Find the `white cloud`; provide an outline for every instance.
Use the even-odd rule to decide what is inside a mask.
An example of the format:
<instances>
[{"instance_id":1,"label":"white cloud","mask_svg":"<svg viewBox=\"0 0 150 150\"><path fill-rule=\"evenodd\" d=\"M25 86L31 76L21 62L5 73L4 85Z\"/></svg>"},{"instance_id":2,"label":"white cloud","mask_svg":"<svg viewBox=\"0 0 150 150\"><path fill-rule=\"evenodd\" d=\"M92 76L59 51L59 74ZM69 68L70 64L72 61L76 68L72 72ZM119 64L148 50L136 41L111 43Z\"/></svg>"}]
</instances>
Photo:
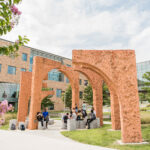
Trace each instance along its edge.
<instances>
[{"instance_id":1,"label":"white cloud","mask_svg":"<svg viewBox=\"0 0 150 150\"><path fill-rule=\"evenodd\" d=\"M137 57L138 61L141 61L150 60L150 55L149 57L150 51L150 27L149 27L145 29L141 32L132 38L129 43L130 47L136 50L137 52Z\"/></svg>"},{"instance_id":2,"label":"white cloud","mask_svg":"<svg viewBox=\"0 0 150 150\"><path fill-rule=\"evenodd\" d=\"M13 41L17 38L17 34L26 35L30 38L29 46L44 50L53 53L67 57L71 57L71 53L72 49L121 49L119 48L125 49L130 48L136 49L137 57L138 61L145 59L150 59L150 55L144 54L148 51L150 44L144 35L144 31L149 38L149 34L147 30L150 24L149 10L141 11L140 12L139 7L140 3L126 7L123 5L117 5L121 0L68 0L30 0L23 0L22 4L19 7L23 13L22 13L19 24L14 30L5 36L2 37ZM143 50L142 56L140 50Z\"/></svg>"}]
</instances>

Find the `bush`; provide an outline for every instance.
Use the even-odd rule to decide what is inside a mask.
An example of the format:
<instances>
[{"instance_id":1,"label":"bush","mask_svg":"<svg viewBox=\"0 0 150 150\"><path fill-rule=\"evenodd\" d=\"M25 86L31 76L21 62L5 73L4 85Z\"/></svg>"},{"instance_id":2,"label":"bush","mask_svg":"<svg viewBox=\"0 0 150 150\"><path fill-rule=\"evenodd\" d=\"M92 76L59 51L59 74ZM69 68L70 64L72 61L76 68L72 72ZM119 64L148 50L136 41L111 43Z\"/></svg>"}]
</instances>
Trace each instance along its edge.
<instances>
[{"instance_id":1,"label":"bush","mask_svg":"<svg viewBox=\"0 0 150 150\"><path fill-rule=\"evenodd\" d=\"M150 107L150 104L149 104L145 107Z\"/></svg>"},{"instance_id":2,"label":"bush","mask_svg":"<svg viewBox=\"0 0 150 150\"><path fill-rule=\"evenodd\" d=\"M147 111L147 109L145 108L141 108L140 111Z\"/></svg>"}]
</instances>

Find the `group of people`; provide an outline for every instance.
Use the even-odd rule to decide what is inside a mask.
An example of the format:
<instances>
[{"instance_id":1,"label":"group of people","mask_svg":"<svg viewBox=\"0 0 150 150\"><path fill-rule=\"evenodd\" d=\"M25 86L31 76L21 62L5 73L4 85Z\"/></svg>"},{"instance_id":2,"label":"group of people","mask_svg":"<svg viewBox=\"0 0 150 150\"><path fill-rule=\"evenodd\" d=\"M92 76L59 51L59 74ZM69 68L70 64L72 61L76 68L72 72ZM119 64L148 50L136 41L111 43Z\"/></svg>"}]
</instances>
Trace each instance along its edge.
<instances>
[{"instance_id":1,"label":"group of people","mask_svg":"<svg viewBox=\"0 0 150 150\"><path fill-rule=\"evenodd\" d=\"M75 108L72 108L74 109L70 111L70 115L69 113L66 113L63 117L64 124L65 123L67 123L67 120L70 119L74 119L78 121L80 120L84 120L86 116L87 117L88 117L86 124L88 127L89 130L90 128L90 123L94 120L96 119L96 114L93 107L92 108L90 113L88 114L87 114L85 106L84 108L82 104L82 108L80 111L77 106L77 104Z\"/></svg>"},{"instance_id":2,"label":"group of people","mask_svg":"<svg viewBox=\"0 0 150 150\"><path fill-rule=\"evenodd\" d=\"M49 114L47 110L47 108L45 108L43 112L37 112L37 119L40 123L41 121L42 128L44 126L43 123L45 120L46 122L46 128L47 128L49 120Z\"/></svg>"}]
</instances>

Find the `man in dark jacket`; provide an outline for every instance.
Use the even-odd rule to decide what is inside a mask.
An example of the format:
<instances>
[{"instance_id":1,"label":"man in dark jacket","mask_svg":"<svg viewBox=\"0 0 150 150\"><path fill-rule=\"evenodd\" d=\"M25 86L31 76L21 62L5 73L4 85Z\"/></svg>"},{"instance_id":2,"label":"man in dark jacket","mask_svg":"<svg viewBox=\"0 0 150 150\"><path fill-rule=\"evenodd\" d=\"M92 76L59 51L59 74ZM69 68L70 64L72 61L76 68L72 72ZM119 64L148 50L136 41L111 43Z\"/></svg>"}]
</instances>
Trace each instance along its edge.
<instances>
[{"instance_id":1,"label":"man in dark jacket","mask_svg":"<svg viewBox=\"0 0 150 150\"><path fill-rule=\"evenodd\" d=\"M97 118L96 117L96 116L93 110L91 110L90 117L90 119L87 119L87 121L86 125L88 125L88 129L90 129L90 123Z\"/></svg>"}]
</instances>

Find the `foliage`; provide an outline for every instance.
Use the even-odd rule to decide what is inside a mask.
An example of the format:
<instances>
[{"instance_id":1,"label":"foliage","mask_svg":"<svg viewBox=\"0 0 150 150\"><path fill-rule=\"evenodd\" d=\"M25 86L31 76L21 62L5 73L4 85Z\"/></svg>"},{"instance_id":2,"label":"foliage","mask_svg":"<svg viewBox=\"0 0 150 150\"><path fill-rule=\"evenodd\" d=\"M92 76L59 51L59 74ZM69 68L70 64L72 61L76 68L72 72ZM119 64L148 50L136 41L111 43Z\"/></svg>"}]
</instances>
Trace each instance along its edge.
<instances>
[{"instance_id":1,"label":"foliage","mask_svg":"<svg viewBox=\"0 0 150 150\"><path fill-rule=\"evenodd\" d=\"M92 86L90 84L84 89L83 100L85 100L89 105L93 105L93 93ZM104 82L103 87L103 105L110 105L110 97L108 88L106 84Z\"/></svg>"},{"instance_id":2,"label":"foliage","mask_svg":"<svg viewBox=\"0 0 150 150\"><path fill-rule=\"evenodd\" d=\"M0 129L4 130L8 130L9 128L9 121L12 119L17 119L17 113L15 112L7 112L5 115L5 122L1 127L0 125Z\"/></svg>"},{"instance_id":3,"label":"foliage","mask_svg":"<svg viewBox=\"0 0 150 150\"><path fill-rule=\"evenodd\" d=\"M83 100L89 104L89 105L93 105L93 93L92 86L89 84L84 90L83 96Z\"/></svg>"},{"instance_id":4,"label":"foliage","mask_svg":"<svg viewBox=\"0 0 150 150\"><path fill-rule=\"evenodd\" d=\"M8 105L8 101L6 100L2 100L4 101L0 102L0 125L4 124L5 122L5 114L6 112L14 110L13 106L11 105L12 104Z\"/></svg>"},{"instance_id":5,"label":"foliage","mask_svg":"<svg viewBox=\"0 0 150 150\"><path fill-rule=\"evenodd\" d=\"M63 93L61 98L64 103L65 101L65 106L70 108L71 110L72 104L72 90L71 85L69 85L65 92L66 93Z\"/></svg>"},{"instance_id":6,"label":"foliage","mask_svg":"<svg viewBox=\"0 0 150 150\"><path fill-rule=\"evenodd\" d=\"M142 90L147 91L145 93L141 93L139 94L141 102L142 101L148 100L150 103L150 72L145 72L147 73L143 74L143 79L145 80L144 83L144 87L143 85Z\"/></svg>"},{"instance_id":7,"label":"foliage","mask_svg":"<svg viewBox=\"0 0 150 150\"><path fill-rule=\"evenodd\" d=\"M52 88L42 88L42 91L52 91L54 89Z\"/></svg>"},{"instance_id":8,"label":"foliage","mask_svg":"<svg viewBox=\"0 0 150 150\"><path fill-rule=\"evenodd\" d=\"M104 82L103 84L103 105L109 105L110 107L110 96L108 88L106 84Z\"/></svg>"},{"instance_id":9,"label":"foliage","mask_svg":"<svg viewBox=\"0 0 150 150\"><path fill-rule=\"evenodd\" d=\"M54 102L51 101L52 96L50 95L46 97L42 100L41 107L42 109L50 106L54 105Z\"/></svg>"},{"instance_id":10,"label":"foliage","mask_svg":"<svg viewBox=\"0 0 150 150\"><path fill-rule=\"evenodd\" d=\"M111 127L110 125L104 125L103 127L96 129L85 130L71 131L65 131L61 132L63 135L77 141L88 144L100 146L112 148L122 150L136 150L134 149L143 150L149 150L150 144L138 145L120 145L116 144L116 141L121 139L121 132L119 131L109 131L108 129L112 128ZM150 126L148 125L142 125L142 135L144 140L150 142Z\"/></svg>"},{"instance_id":11,"label":"foliage","mask_svg":"<svg viewBox=\"0 0 150 150\"><path fill-rule=\"evenodd\" d=\"M0 3L0 36L4 35L11 31L14 27L16 24L17 26L21 13L16 6L18 4L22 1L20 0L1 0ZM17 51L18 51L20 46L22 46L26 43L27 44L29 40L25 35L24 37L18 36L18 40L16 40L16 42L12 44L0 47L0 54L4 55L13 56L17 56Z\"/></svg>"}]
</instances>

